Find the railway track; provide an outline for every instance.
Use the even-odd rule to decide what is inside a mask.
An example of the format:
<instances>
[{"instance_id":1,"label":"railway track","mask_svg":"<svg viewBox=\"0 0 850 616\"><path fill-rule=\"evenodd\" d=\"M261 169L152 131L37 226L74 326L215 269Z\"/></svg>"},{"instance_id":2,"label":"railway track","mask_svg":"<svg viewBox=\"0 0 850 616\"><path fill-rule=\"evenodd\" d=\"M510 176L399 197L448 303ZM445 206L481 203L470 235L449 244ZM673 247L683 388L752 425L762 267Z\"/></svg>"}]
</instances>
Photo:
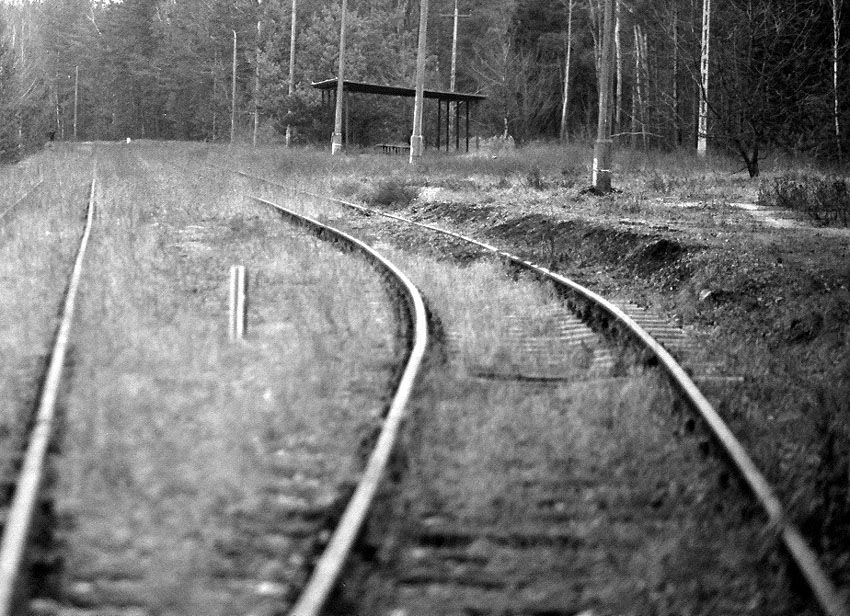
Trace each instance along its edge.
<instances>
[{"instance_id":1,"label":"railway track","mask_svg":"<svg viewBox=\"0 0 850 616\"><path fill-rule=\"evenodd\" d=\"M821 612L832 615L848 614L846 606L797 528L786 519L782 506L760 471L685 370L676 361L668 349L684 344L685 336L678 328L632 304L611 302L567 278L493 246L432 225L415 222L397 215L307 191L293 189L283 184L236 171L248 180L264 182L305 197L333 202L370 217L379 216L471 245L502 260L511 268L525 272L554 286L569 310L607 338L626 340L638 355L640 365L657 367L693 414L684 423L688 432L694 429L694 417L705 428L708 438L699 440L700 449L713 448L727 461L761 508L767 528L771 529L805 580ZM391 570L386 579L411 591L406 597L392 592L401 608L377 600L370 608L396 609L395 614L457 613L470 614L571 614L576 612L574 602L559 606L530 607L532 603L512 602L503 597L509 579L477 574L490 569L495 555L476 552L482 542L500 545L538 545L538 540L567 543L584 541L574 532L542 532L538 529L489 530L481 520L472 520L458 526L424 510L419 516L419 524L402 532L408 539L395 539L390 543L406 545L402 559L386 555ZM558 380L555 374L500 374L487 368L478 370L476 376L486 379L509 379L537 383ZM478 591L495 589L503 593L496 600L486 599ZM605 362L596 356L589 362L598 370ZM404 571L424 569L426 573L407 575ZM469 587L478 588L477 594L463 595ZM432 592L438 599L419 600ZM566 524L571 514L557 517ZM319 612L292 612L301 616ZM475 608L476 600L486 607ZM467 584L458 581L470 576ZM740 604L737 609L748 611Z\"/></svg>"},{"instance_id":2,"label":"railway track","mask_svg":"<svg viewBox=\"0 0 850 616\"><path fill-rule=\"evenodd\" d=\"M58 397L66 358L87 245L91 234L94 211L95 179L90 186L85 225L66 291L58 328L52 346L42 384L36 414L29 423L28 433L19 447L19 455L11 458L11 467L3 468L6 500L2 503L2 539L0 543L0 614L24 614L27 594L25 589L32 567L40 564L32 561L31 544L37 524L50 525L44 518L50 514L51 500L44 490L49 470L48 454L55 435ZM40 530L49 534L49 527Z\"/></svg>"},{"instance_id":3,"label":"railway track","mask_svg":"<svg viewBox=\"0 0 850 616\"><path fill-rule=\"evenodd\" d=\"M35 193L43 184L43 179L40 180L12 203L4 207L0 206L0 222L9 215L22 203Z\"/></svg>"},{"instance_id":4,"label":"railway track","mask_svg":"<svg viewBox=\"0 0 850 616\"><path fill-rule=\"evenodd\" d=\"M316 562L308 583L292 609L293 614L319 613L337 584L344 565L370 512L395 449L415 383L423 364L428 343L427 315L422 297L404 273L368 245L339 230L263 199L256 198L258 202L272 208L288 219L306 226L322 235L326 234L363 253L371 261L384 270L405 307L410 349L380 432L361 476L342 515L321 556Z\"/></svg>"},{"instance_id":5,"label":"railway track","mask_svg":"<svg viewBox=\"0 0 850 616\"><path fill-rule=\"evenodd\" d=\"M371 419L375 432L364 433L364 447L374 440L374 447L351 455L369 454L364 469L352 491L344 490L344 498L326 480L333 465L311 439L301 443L296 435L265 446L272 450L262 456L267 468L257 469L267 483L260 511L248 504L235 506L233 538L217 542L218 562L212 569L221 591L204 598L207 603L221 602L215 609L229 614L228 601L246 613L292 602L291 587L302 576L304 554L312 554L318 546L327 543L331 551L346 551L355 539L384 472L404 416L408 398L426 350L427 328L424 305L415 288L399 270L363 243L324 224L262 201L259 205L305 228L312 234L360 255L376 270L394 301L396 313L395 329L391 317L383 322L389 338L402 337L404 352L392 378L393 391L386 402L377 398L373 403L386 412ZM90 193L87 223L66 299L64 314L44 379L43 396L20 462L4 469L4 485L11 501L2 511L3 539L0 561L0 615L29 614L123 616L156 613L159 609L142 588L145 577L152 574L141 565L124 562L122 553L105 554L102 561L78 570L65 570L64 552L68 536L54 540L55 517L52 496L45 491L45 484L53 484L47 460L53 448L63 369L69 349L73 315L84 255L94 215L94 182ZM336 559L324 559L329 570L324 577L314 576L300 603L323 603L336 578ZM205 226L193 224L181 233L181 255L187 258L204 243ZM387 303L385 293L371 300ZM73 523L58 534L73 532ZM327 531L332 521L336 531Z\"/></svg>"}]
</instances>

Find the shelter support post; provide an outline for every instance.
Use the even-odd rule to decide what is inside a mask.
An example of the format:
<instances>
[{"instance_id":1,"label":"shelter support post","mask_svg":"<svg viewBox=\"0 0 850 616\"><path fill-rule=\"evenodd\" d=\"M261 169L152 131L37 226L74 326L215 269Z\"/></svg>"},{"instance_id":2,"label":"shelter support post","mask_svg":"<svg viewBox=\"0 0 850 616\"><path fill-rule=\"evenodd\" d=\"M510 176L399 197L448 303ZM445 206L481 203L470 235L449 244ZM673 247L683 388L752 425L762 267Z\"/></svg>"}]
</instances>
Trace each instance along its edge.
<instances>
[{"instance_id":1,"label":"shelter support post","mask_svg":"<svg viewBox=\"0 0 850 616\"><path fill-rule=\"evenodd\" d=\"M450 126L451 122L450 111L450 102L446 100L446 113L445 130L446 150L448 153L450 146Z\"/></svg>"},{"instance_id":2,"label":"shelter support post","mask_svg":"<svg viewBox=\"0 0 850 616\"><path fill-rule=\"evenodd\" d=\"M469 153L469 126L470 116L469 105L469 101L465 101L465 152Z\"/></svg>"},{"instance_id":3,"label":"shelter support post","mask_svg":"<svg viewBox=\"0 0 850 616\"><path fill-rule=\"evenodd\" d=\"M459 151L460 141L460 107L459 103L455 103L454 108L455 106L455 151Z\"/></svg>"},{"instance_id":4,"label":"shelter support post","mask_svg":"<svg viewBox=\"0 0 850 616\"><path fill-rule=\"evenodd\" d=\"M437 102L437 113L436 136L436 149L439 153L440 147L441 120L442 103L438 98Z\"/></svg>"}]
</instances>

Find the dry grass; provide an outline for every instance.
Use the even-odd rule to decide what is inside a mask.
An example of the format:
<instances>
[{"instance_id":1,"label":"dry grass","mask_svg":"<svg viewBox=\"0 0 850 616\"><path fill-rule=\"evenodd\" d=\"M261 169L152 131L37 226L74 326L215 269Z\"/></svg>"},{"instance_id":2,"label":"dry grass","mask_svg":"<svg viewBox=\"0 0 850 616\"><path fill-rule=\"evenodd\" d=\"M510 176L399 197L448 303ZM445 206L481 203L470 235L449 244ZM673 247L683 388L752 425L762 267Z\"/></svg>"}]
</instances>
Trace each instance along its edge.
<instances>
[{"instance_id":1,"label":"dry grass","mask_svg":"<svg viewBox=\"0 0 850 616\"><path fill-rule=\"evenodd\" d=\"M63 456L61 511L77 525L69 537L68 573L83 581L111 567L136 579L138 597L158 613L224 614L236 608L220 601L220 584L211 574L219 556L213 548L232 533L234 515L262 507L261 489L272 478L265 469L275 452L321 451L333 463L319 469L330 486L349 479L357 471L360 437L375 425L389 374L394 326L379 281L368 267L312 238L293 232L272 214L237 197L238 184L227 177L197 179L174 172L182 158L168 158L159 147L142 145L106 147L99 165L98 214L82 289ZM227 274L230 263L245 263L251 279L248 339L239 345L227 341ZM364 302L375 302L368 314L360 309Z\"/></svg>"},{"instance_id":2,"label":"dry grass","mask_svg":"<svg viewBox=\"0 0 850 616\"><path fill-rule=\"evenodd\" d=\"M87 184L91 177L91 163L68 152L47 151L20 164L0 169L0 184L3 188L4 199L0 206L0 211L5 211L42 178L45 184L0 219L0 279L5 290L0 297L0 433L23 419L34 403L33 396L40 359L49 349L72 262L83 229L85 209L88 197Z\"/></svg>"},{"instance_id":3,"label":"dry grass","mask_svg":"<svg viewBox=\"0 0 850 616\"><path fill-rule=\"evenodd\" d=\"M278 221L238 196L246 187L320 218L334 218L342 211L319 201L293 198L284 190L209 171L199 178L181 169L225 160L263 176L295 181L297 188L360 197L373 178L391 179L420 190L411 210L437 200L460 204L505 205L512 213L537 212L664 225L681 212L664 202L689 199L703 223L720 232L738 215L725 204L750 195L750 183L726 180L727 162L717 159L701 166L685 158L619 154L616 179L626 192L600 200L579 195L589 176L589 149L580 144L564 149L541 146L489 158L428 156L414 168L405 159L382 156L329 157L325 151L209 147L198 144L139 144L111 147L101 163L100 207L88 274L84 277L82 320L98 327L79 332L66 438L63 511L80 522L71 539L71 571L89 572L111 567L143 570L145 599L162 613L225 614L208 572L215 558L211 545L229 532L235 510L260 507L258 465L274 450L321 450L341 461L324 471L335 482L351 475L359 435L373 425L386 362L393 353L386 338L389 317L336 301L346 291L375 285L370 271L350 275L349 256L338 257L315 241L285 232ZM701 586L692 580L718 561L733 569L762 550L757 539L744 533L705 556L705 537L721 531L703 521L725 497L712 492L703 509L689 509L708 489L712 475L670 444L668 419L654 412L669 402L657 384L630 381L612 388L566 385L545 400L513 386L471 387L462 373L432 391L421 466L416 469L430 506L456 507L470 517L489 516L506 525L521 519L523 507L510 492L526 471L539 478L564 475L567 470L629 477L646 490L658 489L684 513L678 534L646 540L640 549L618 553L618 564L637 585L600 584L601 595L637 598L646 608L678 610L676 590L687 586L694 596L733 579L720 568ZM501 268L481 263L462 269L395 250L392 254L427 292L443 321L461 335L461 365L510 361L500 315L521 310L540 320L552 298L535 285L505 280ZM249 341L244 345L226 344L226 269L238 259L254 270ZM301 248L322 253L321 270L302 270ZM675 483L664 472L693 467L688 479ZM316 285L321 273L340 283L338 289ZM376 375L362 387L352 387L352 379L364 373ZM585 528L588 538L605 543L603 531ZM596 495L616 502L622 493Z\"/></svg>"}]
</instances>

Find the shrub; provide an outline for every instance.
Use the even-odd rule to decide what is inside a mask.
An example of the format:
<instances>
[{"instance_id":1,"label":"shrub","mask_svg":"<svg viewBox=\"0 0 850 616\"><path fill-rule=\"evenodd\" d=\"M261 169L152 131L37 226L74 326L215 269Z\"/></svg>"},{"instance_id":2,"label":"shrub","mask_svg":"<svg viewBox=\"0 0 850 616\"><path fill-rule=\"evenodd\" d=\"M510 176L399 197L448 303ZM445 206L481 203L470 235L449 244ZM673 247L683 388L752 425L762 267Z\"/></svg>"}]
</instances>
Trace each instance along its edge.
<instances>
[{"instance_id":1,"label":"shrub","mask_svg":"<svg viewBox=\"0 0 850 616\"><path fill-rule=\"evenodd\" d=\"M547 183L543 177L540 168L534 165L527 173L526 178L528 185L533 189L541 191L547 189Z\"/></svg>"},{"instance_id":2,"label":"shrub","mask_svg":"<svg viewBox=\"0 0 850 616\"><path fill-rule=\"evenodd\" d=\"M377 182L372 189L363 198L364 202L370 205L389 207L397 207L402 208L408 206L418 195L418 190L416 187L407 185L402 181L396 178L389 178Z\"/></svg>"},{"instance_id":3,"label":"shrub","mask_svg":"<svg viewBox=\"0 0 850 616\"><path fill-rule=\"evenodd\" d=\"M774 179L772 183L763 183L759 190L759 203L763 205L771 205L804 213L819 224L837 226L850 226L850 187L847 180L835 177L825 178L794 175L786 175Z\"/></svg>"},{"instance_id":4,"label":"shrub","mask_svg":"<svg viewBox=\"0 0 850 616\"><path fill-rule=\"evenodd\" d=\"M339 197L345 199L358 196L362 189L361 183L354 179L350 178L345 178L336 183L334 187L334 194Z\"/></svg>"}]
</instances>

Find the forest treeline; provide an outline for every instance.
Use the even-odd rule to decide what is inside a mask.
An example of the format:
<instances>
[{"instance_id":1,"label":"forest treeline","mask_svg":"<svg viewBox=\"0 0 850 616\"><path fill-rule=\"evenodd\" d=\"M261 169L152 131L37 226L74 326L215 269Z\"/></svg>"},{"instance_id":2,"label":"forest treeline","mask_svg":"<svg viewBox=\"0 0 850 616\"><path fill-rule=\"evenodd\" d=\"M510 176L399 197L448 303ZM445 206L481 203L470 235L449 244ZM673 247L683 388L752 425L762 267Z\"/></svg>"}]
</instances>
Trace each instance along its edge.
<instances>
[{"instance_id":1,"label":"forest treeline","mask_svg":"<svg viewBox=\"0 0 850 616\"><path fill-rule=\"evenodd\" d=\"M261 139L277 137L291 124L296 142L322 142L331 138L332 116L312 82L336 77L341 3L336 0L297 0L294 90L288 94L292 0L17 0L0 4L0 151L6 159L49 139L94 139L147 138L220 140L230 138L233 44L236 39L236 122L240 139L250 139L255 111ZM708 134L711 148L730 150L750 160L771 149L791 150L836 159L847 145L842 127L850 108L845 92L849 76L843 63L847 25L841 0L724 0L711 7ZM475 112L473 132L483 137L507 132L519 141L592 136L595 131L604 0L459 0L456 90L488 96ZM616 141L636 147L694 147L696 140L703 0L616 0L614 131ZM410 86L414 84L419 4L416 0L348 0L346 79ZM409 139L411 119L409 100L355 94L349 114L351 139L358 143ZM454 0L430 0L426 88L450 89Z\"/></svg>"}]
</instances>

